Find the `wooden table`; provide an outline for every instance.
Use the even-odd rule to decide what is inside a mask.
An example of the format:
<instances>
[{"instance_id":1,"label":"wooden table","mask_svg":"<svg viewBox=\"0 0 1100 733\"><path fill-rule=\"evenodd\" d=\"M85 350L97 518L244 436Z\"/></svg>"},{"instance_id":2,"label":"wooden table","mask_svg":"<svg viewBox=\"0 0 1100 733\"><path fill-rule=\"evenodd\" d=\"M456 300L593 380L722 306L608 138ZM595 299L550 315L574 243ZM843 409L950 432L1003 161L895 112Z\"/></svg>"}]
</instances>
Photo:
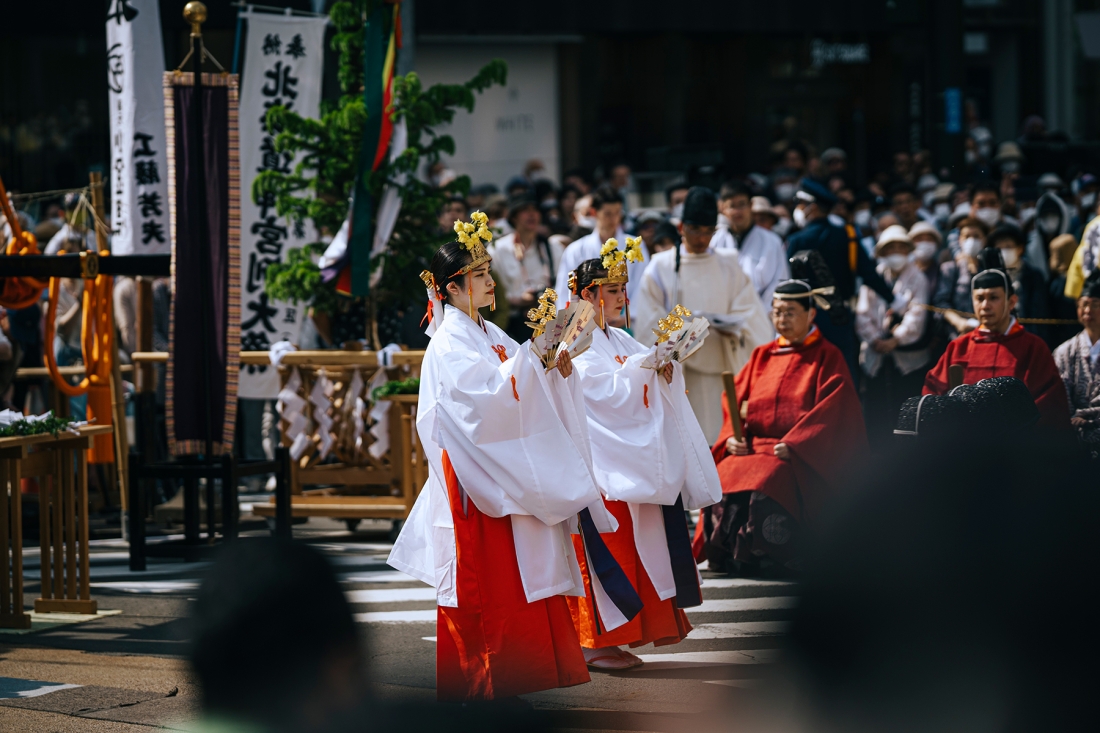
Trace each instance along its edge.
<instances>
[{"instance_id":1,"label":"wooden table","mask_svg":"<svg viewBox=\"0 0 1100 733\"><path fill-rule=\"evenodd\" d=\"M8 628L30 628L30 617L23 610L22 517L21 478L39 477L39 506L42 597L35 601L35 613L63 612L74 613L96 613L97 603L90 598L88 544L87 450L95 436L112 433L114 426L82 426L77 433L62 432L55 437L49 434L0 438L0 626Z\"/></svg>"}]
</instances>

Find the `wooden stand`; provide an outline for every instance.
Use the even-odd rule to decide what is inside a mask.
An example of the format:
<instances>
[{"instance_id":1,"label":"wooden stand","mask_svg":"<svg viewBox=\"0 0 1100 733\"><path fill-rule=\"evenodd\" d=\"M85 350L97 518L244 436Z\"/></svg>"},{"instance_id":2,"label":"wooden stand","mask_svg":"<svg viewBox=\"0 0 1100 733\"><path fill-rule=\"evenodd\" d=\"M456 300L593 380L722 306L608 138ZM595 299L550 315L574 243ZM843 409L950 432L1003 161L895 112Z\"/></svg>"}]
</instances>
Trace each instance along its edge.
<instances>
[{"instance_id":1,"label":"wooden stand","mask_svg":"<svg viewBox=\"0 0 1100 733\"><path fill-rule=\"evenodd\" d=\"M415 428L415 410L418 403L418 395L393 395L382 399L392 403L398 408L400 429L397 438L396 451L391 446L391 462L399 473L402 498L407 508L404 520L428 478L428 466L425 453ZM391 414L391 421L397 416Z\"/></svg>"},{"instance_id":2,"label":"wooden stand","mask_svg":"<svg viewBox=\"0 0 1100 733\"><path fill-rule=\"evenodd\" d=\"M427 475L427 468L419 442L413 438L413 412L417 401L415 394L384 398L391 403L389 431L391 449L379 459L367 453L369 435L359 451L334 450L339 462L321 464L312 446L300 459L290 462L290 512L293 517L328 517L344 519L352 529L363 519L392 519L398 524L406 518ZM360 368L363 381L368 382L379 367L376 352L323 351L319 352L293 352L285 356L280 366L281 381L285 385L292 368L298 368L303 383L297 394L307 399L319 372L323 368L329 377L340 386L334 396L334 405L348 398L344 393L353 369ZM394 367L408 366L416 370L423 358L422 350L394 354ZM252 505L254 514L268 518L276 516L276 503ZM351 426L336 423L333 430L335 435L348 437ZM291 441L284 435L284 446L289 447ZM306 485L325 488L306 489Z\"/></svg>"},{"instance_id":3,"label":"wooden stand","mask_svg":"<svg viewBox=\"0 0 1100 733\"><path fill-rule=\"evenodd\" d=\"M22 534L21 474L20 461L0 457L0 628L28 629L31 625L30 616L23 611Z\"/></svg>"},{"instance_id":4,"label":"wooden stand","mask_svg":"<svg viewBox=\"0 0 1100 733\"><path fill-rule=\"evenodd\" d=\"M40 514L42 597L35 602L35 613L60 612L90 614L97 612L97 603L90 598L88 544L89 537L86 453L94 436L112 432L113 426L84 426L79 429L79 434L67 433L0 438L0 581L0 626L11 628L30 628L30 617L23 612L22 515L20 480L27 477L38 477Z\"/></svg>"}]
</instances>

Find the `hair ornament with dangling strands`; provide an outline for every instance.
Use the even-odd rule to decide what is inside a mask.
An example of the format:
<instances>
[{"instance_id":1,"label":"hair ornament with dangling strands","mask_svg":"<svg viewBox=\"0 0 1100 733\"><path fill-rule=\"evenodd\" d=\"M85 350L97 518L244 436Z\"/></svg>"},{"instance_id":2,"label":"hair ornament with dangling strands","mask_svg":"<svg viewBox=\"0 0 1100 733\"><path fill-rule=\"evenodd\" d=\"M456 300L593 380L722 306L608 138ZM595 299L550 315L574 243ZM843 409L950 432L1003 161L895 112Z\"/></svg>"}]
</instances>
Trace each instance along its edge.
<instances>
[{"instance_id":1,"label":"hair ornament with dangling strands","mask_svg":"<svg viewBox=\"0 0 1100 733\"><path fill-rule=\"evenodd\" d=\"M428 303L425 314L420 324L422 327L427 320L430 329L433 324L437 329L439 324L435 322L435 310L434 305L436 300L443 302L444 298L437 285L434 275L431 271L426 269L420 273L420 277L426 287L428 296ZM442 321L444 317L445 308L441 306L439 310L439 320Z\"/></svg>"},{"instance_id":2,"label":"hair ornament with dangling strands","mask_svg":"<svg viewBox=\"0 0 1100 733\"><path fill-rule=\"evenodd\" d=\"M642 252L642 241L640 237L627 237L625 249L620 251L618 241L614 238L609 238L601 248L600 253L603 268L608 271L605 277L592 279L591 284L600 287L599 307L600 311L600 328L605 328L603 308L602 285L607 284L624 284L628 282L628 262L644 262L644 256ZM629 314L629 299L626 301L626 324L628 328L630 323ZM571 290L575 289L575 275L570 273L574 280Z\"/></svg>"},{"instance_id":3,"label":"hair ornament with dangling strands","mask_svg":"<svg viewBox=\"0 0 1100 733\"><path fill-rule=\"evenodd\" d=\"M470 215L471 222L456 221L453 226L459 243L463 245L471 255L471 262L458 270L454 276L466 275L479 266L491 261L491 257L488 253L484 245L493 240L493 235L488 226L488 217L484 212L476 211ZM472 319L476 320L472 294L472 281L468 281L469 314ZM495 298L491 308L495 311Z\"/></svg>"}]
</instances>

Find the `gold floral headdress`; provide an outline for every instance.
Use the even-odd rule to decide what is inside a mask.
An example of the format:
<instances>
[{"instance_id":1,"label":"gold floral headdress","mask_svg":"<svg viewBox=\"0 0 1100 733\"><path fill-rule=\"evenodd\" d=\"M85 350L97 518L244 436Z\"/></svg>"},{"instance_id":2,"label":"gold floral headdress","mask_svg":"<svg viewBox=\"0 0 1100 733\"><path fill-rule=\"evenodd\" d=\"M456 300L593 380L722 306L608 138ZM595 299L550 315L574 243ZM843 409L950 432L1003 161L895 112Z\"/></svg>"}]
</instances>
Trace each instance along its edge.
<instances>
[{"instance_id":1,"label":"gold floral headdress","mask_svg":"<svg viewBox=\"0 0 1100 733\"><path fill-rule=\"evenodd\" d=\"M470 216L471 222L455 221L454 230L457 236L457 240L465 247L472 257L471 262L459 270L455 275L464 275L492 259L483 245L493 240L493 235L488 226L488 218L486 214L480 211L475 211Z\"/></svg>"},{"instance_id":2,"label":"gold floral headdress","mask_svg":"<svg viewBox=\"0 0 1100 733\"><path fill-rule=\"evenodd\" d=\"M613 283L626 283L628 279L627 262L643 262L641 238L627 237L625 251L618 249L618 241L613 238L608 239L602 247L600 252L603 267L608 273L606 277L593 279L592 284L599 285Z\"/></svg>"}]
</instances>

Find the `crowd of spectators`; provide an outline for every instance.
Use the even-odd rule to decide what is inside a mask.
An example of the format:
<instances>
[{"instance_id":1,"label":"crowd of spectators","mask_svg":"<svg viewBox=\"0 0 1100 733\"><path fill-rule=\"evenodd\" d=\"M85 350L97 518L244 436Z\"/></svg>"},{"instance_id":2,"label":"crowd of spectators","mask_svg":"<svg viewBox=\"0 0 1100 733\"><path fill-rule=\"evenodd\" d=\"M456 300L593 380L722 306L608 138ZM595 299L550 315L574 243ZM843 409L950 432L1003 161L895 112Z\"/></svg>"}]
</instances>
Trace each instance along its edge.
<instances>
[{"instance_id":1,"label":"crowd of spectators","mask_svg":"<svg viewBox=\"0 0 1100 733\"><path fill-rule=\"evenodd\" d=\"M1095 324L1100 303L1087 296L1085 282L1100 259L1100 228L1096 224L1100 178L1086 167L1030 173L1020 143L1008 140L995 147L980 125L968 136L966 172L955 180L934 169L929 152L899 152L863 186L857 186L845 151L834 146L819 152L803 141L787 141L769 171L732 175L718 189L719 221L711 247L736 250L766 309L777 281L788 276L785 259L803 248L811 210L845 235L893 290L892 300L863 285L869 273L831 262L838 288L855 318L857 339L850 365L864 405L873 446L890 432L901 401L920 392L924 377L952 339L979 327L971 302L971 284L983 249L998 249L1019 300L1014 316L1053 350L1084 332L1092 349L1093 383L1100 350ZM506 304L497 320L515 339L526 339L525 314L547 286L562 290L572 260L571 245L633 235L643 239L647 257L680 244L680 214L691 183L689 174L667 186L660 205L641 206L631 167L620 163L591 175L578 169L566 172L559 183L550 179L541 161L533 160L501 190L490 184L474 185L466 199L454 197L440 213L439 229L446 231L476 208L487 212L497 236L493 246L495 274ZM1100 425L1092 415L1100 402L1096 389L1078 384L1082 377L1064 373L1077 429L1096 432ZM1041 134L1036 120L1029 120L1025 140ZM799 199L807 189L816 192L813 203Z\"/></svg>"}]
</instances>

